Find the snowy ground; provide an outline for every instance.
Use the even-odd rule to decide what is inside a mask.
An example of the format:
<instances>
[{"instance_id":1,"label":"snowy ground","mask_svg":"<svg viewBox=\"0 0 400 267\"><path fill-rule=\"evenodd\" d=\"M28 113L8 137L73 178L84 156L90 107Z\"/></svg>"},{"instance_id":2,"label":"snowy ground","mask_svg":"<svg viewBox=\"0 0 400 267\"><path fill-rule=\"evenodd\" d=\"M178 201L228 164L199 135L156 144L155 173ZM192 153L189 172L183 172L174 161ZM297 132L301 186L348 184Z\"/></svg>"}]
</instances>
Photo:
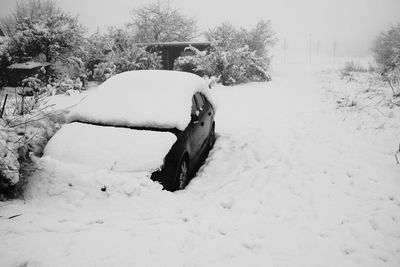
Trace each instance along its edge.
<instances>
[{"instance_id":1,"label":"snowy ground","mask_svg":"<svg viewBox=\"0 0 400 267\"><path fill-rule=\"evenodd\" d=\"M387 149L382 149L379 140L371 142L362 131L349 127L335 109L335 103L329 100L320 81L307 68L294 66L277 72L271 83L256 83L228 88L220 87L216 89L219 102L216 120L218 139L205 165L186 190L175 193L166 192L145 183L139 185L134 194L113 193L81 194L67 190L49 191L34 182L26 202L18 201L0 203L0 266L400 266L400 169Z\"/></svg>"}]
</instances>

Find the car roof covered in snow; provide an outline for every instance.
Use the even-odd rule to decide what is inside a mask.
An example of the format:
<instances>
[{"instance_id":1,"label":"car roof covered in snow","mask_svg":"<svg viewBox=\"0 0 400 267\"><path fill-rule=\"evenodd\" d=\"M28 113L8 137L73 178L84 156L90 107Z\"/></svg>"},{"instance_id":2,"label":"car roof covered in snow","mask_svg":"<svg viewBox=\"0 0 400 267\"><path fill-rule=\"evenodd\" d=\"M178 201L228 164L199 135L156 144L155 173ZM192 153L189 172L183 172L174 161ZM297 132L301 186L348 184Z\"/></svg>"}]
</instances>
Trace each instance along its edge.
<instances>
[{"instance_id":1,"label":"car roof covered in snow","mask_svg":"<svg viewBox=\"0 0 400 267\"><path fill-rule=\"evenodd\" d=\"M190 73L174 71L160 70L139 70L137 71L129 71L113 76L91 92L70 114L68 120L70 122L77 121L117 126L134 127L145 127L167 129L176 128L183 131L189 123L192 103L191 98L197 92L201 92L209 98L209 90L206 82L198 76Z\"/></svg>"}]
</instances>

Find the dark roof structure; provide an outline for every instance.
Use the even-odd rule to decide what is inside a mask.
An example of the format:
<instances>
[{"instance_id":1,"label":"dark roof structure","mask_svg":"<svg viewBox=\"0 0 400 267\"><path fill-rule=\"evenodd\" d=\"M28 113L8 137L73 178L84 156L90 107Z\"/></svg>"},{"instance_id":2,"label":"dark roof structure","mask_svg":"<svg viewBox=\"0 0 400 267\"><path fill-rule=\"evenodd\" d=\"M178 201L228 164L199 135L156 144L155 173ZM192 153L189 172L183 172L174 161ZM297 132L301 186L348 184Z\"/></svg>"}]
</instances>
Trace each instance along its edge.
<instances>
[{"instance_id":1,"label":"dark roof structure","mask_svg":"<svg viewBox=\"0 0 400 267\"><path fill-rule=\"evenodd\" d=\"M29 70L40 67L45 67L51 65L48 63L44 63L32 61L27 61L29 62L19 63L15 63L7 67L7 69L20 69Z\"/></svg>"},{"instance_id":2,"label":"dark roof structure","mask_svg":"<svg viewBox=\"0 0 400 267\"><path fill-rule=\"evenodd\" d=\"M16 86L21 86L22 81L26 78L34 76L38 77L39 79L43 78L50 65L49 63L44 63L32 61L26 61L28 62L20 63L15 63L7 67L7 85L15 87ZM41 71L43 70L42 67L46 71Z\"/></svg>"},{"instance_id":3,"label":"dark roof structure","mask_svg":"<svg viewBox=\"0 0 400 267\"><path fill-rule=\"evenodd\" d=\"M209 42L157 42L155 43L141 43L141 45L156 47L179 47L184 48L189 46L198 47L208 47L212 44Z\"/></svg>"},{"instance_id":4,"label":"dark roof structure","mask_svg":"<svg viewBox=\"0 0 400 267\"><path fill-rule=\"evenodd\" d=\"M163 64L164 69L173 70L174 62L178 57L183 56L190 54L190 52L185 51L185 48L191 46L201 51L208 50L212 44L209 42L158 42L156 43L142 43L138 45L142 46L146 46L146 50L151 52L155 51L161 53Z\"/></svg>"}]
</instances>

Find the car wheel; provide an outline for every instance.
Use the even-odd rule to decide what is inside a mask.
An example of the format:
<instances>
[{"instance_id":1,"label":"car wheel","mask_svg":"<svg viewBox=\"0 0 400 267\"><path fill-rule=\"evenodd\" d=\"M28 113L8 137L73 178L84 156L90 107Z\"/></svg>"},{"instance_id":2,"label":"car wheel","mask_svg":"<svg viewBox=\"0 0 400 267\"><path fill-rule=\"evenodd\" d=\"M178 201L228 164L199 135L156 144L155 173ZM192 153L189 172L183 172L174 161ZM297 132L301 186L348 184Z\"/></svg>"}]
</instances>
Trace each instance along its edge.
<instances>
[{"instance_id":1,"label":"car wheel","mask_svg":"<svg viewBox=\"0 0 400 267\"><path fill-rule=\"evenodd\" d=\"M184 189L185 186L188 181L189 175L188 176L189 171L188 164L188 160L185 158L184 157L179 165L176 174L176 190L179 190Z\"/></svg>"}]
</instances>

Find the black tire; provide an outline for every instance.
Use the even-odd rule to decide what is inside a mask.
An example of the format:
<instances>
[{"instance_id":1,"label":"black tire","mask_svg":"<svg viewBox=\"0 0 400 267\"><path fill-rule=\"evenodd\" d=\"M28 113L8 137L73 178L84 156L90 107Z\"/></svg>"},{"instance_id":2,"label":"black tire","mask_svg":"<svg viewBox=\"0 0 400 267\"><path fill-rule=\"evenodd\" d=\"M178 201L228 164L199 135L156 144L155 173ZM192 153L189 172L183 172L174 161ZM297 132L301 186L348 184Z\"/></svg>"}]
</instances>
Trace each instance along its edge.
<instances>
[{"instance_id":1,"label":"black tire","mask_svg":"<svg viewBox=\"0 0 400 267\"><path fill-rule=\"evenodd\" d=\"M186 157L184 157L178 166L176 173L175 186L175 190L180 190L184 189L189 180L189 163Z\"/></svg>"}]
</instances>

